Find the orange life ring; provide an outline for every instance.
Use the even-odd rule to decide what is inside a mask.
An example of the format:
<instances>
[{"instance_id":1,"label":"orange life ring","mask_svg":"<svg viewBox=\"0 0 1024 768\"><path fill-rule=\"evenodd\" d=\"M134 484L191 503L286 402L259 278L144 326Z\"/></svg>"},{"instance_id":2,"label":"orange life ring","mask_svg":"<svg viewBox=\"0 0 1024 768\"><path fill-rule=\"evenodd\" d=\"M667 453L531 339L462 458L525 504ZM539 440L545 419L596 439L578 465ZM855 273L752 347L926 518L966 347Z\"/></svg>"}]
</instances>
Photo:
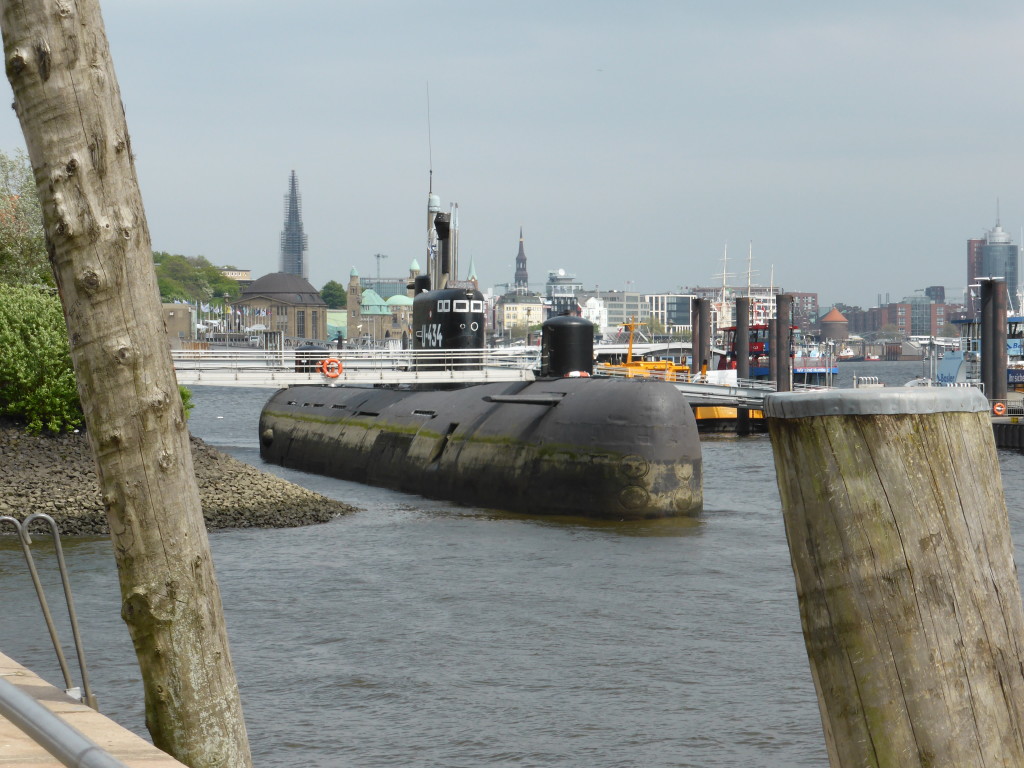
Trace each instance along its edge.
<instances>
[{"instance_id":1,"label":"orange life ring","mask_svg":"<svg viewBox=\"0 0 1024 768\"><path fill-rule=\"evenodd\" d=\"M337 378L342 372L343 368L341 362L335 358L330 358L323 360L320 364L320 368L323 374L329 378Z\"/></svg>"},{"instance_id":2,"label":"orange life ring","mask_svg":"<svg viewBox=\"0 0 1024 768\"><path fill-rule=\"evenodd\" d=\"M996 402L992 408L993 414L998 417L1005 416L1007 412L1007 408L1005 404L1000 402Z\"/></svg>"}]
</instances>

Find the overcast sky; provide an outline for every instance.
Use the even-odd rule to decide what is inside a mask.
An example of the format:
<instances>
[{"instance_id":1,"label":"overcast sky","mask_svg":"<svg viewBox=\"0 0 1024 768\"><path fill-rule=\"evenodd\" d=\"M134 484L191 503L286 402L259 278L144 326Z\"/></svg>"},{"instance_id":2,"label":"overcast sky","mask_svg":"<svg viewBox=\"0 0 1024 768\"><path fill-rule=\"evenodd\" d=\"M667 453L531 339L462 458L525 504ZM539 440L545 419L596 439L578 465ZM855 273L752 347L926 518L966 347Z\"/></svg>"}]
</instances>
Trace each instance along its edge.
<instances>
[{"instance_id":1,"label":"overcast sky","mask_svg":"<svg viewBox=\"0 0 1024 768\"><path fill-rule=\"evenodd\" d=\"M374 276L382 252L381 275L405 275L412 258L424 263L428 169L444 205L459 203L462 267L473 257L483 288L511 281L522 226L531 280L541 286L548 270L564 268L589 288L673 291L683 286L720 284L726 247L734 284L746 284L748 248L752 247L754 282L819 293L821 302L875 305L879 292L895 300L931 284L961 296L966 280L966 242L995 225L998 200L1002 227L1019 243L1024 222L1024 98L1024 7L1018 2L921 0L838 2L783 0L463 2L426 3L409 0L106 0L101 4L125 107L154 249L198 256L263 274L278 270L284 198L291 169L298 174L312 284L346 280L352 267ZM9 109L0 120L0 149L24 146L17 120Z\"/></svg>"}]
</instances>

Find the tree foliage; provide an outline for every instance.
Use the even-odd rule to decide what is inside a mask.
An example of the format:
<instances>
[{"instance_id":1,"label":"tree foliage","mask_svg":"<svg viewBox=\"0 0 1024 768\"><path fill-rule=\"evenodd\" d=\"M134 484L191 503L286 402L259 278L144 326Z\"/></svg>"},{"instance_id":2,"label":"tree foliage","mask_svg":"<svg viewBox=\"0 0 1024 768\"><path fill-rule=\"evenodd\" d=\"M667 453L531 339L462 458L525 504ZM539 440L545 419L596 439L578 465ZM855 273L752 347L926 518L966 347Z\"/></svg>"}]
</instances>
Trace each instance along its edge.
<instances>
[{"instance_id":1,"label":"tree foliage","mask_svg":"<svg viewBox=\"0 0 1024 768\"><path fill-rule=\"evenodd\" d=\"M44 430L57 433L74 429L84 423L71 361L66 327L60 301L53 291L30 286L0 285L0 414L25 422L27 431L37 434Z\"/></svg>"},{"instance_id":2,"label":"tree foliage","mask_svg":"<svg viewBox=\"0 0 1024 768\"><path fill-rule=\"evenodd\" d=\"M10 155L0 150L0 284L15 285L29 284L53 286L54 280L48 259L42 222L42 215L31 166L25 150L18 150Z\"/></svg>"},{"instance_id":3,"label":"tree foliage","mask_svg":"<svg viewBox=\"0 0 1024 768\"><path fill-rule=\"evenodd\" d=\"M342 309L347 307L347 290L345 286L335 280L330 280L324 285L320 291L320 295L329 309Z\"/></svg>"},{"instance_id":4,"label":"tree foliage","mask_svg":"<svg viewBox=\"0 0 1024 768\"><path fill-rule=\"evenodd\" d=\"M14 286L0 283L0 415L22 422L29 433L36 434L45 431L57 433L73 430L83 425L84 419L71 358L66 325L60 301L53 288L26 285ZM189 389L178 385L187 419L194 405Z\"/></svg>"},{"instance_id":5,"label":"tree foliage","mask_svg":"<svg viewBox=\"0 0 1024 768\"><path fill-rule=\"evenodd\" d=\"M222 298L226 295L231 299L237 299L240 294L239 283L235 280L224 276L218 267L214 266L203 256L192 257L158 251L154 251L153 255L155 268L162 301L167 302L177 299L189 301L208 301L212 298Z\"/></svg>"}]
</instances>

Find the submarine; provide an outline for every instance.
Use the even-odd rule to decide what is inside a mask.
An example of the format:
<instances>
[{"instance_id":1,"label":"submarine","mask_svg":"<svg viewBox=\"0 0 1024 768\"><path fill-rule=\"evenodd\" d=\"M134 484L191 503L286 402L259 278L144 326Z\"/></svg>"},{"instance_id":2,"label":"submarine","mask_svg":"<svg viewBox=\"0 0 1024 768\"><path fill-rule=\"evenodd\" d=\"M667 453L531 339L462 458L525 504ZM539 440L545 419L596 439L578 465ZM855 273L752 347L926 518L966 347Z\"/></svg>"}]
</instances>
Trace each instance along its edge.
<instances>
[{"instance_id":1,"label":"submarine","mask_svg":"<svg viewBox=\"0 0 1024 768\"><path fill-rule=\"evenodd\" d=\"M473 506L529 514L582 516L599 519L630 520L700 514L703 506L701 451L695 419L688 401L670 382L593 377L593 325L584 319L567 315L551 318L542 325L541 366L533 382L450 385L296 385L276 392L263 407L258 425L261 458L269 463ZM484 298L473 288L426 289L418 280L413 305L413 348L421 350L414 365L421 369L446 367L445 350L484 348Z\"/></svg>"}]
</instances>

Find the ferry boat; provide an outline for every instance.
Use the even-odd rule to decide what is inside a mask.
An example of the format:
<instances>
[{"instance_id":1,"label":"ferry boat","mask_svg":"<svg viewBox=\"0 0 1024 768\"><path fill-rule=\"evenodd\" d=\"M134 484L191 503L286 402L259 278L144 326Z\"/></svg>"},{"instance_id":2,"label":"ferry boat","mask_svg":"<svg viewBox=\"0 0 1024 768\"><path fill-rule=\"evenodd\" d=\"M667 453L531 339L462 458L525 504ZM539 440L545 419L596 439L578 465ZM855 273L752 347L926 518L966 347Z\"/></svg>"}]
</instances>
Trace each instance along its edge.
<instances>
[{"instance_id":1,"label":"ferry boat","mask_svg":"<svg viewBox=\"0 0 1024 768\"><path fill-rule=\"evenodd\" d=\"M940 359L933 360L935 370L931 377L938 385L976 385L981 383L981 319L951 321L960 328L959 348L945 350ZM1007 390L1015 392L1024 392L1024 316L1012 316L1007 318Z\"/></svg>"},{"instance_id":2,"label":"ferry boat","mask_svg":"<svg viewBox=\"0 0 1024 768\"><path fill-rule=\"evenodd\" d=\"M833 378L839 374L837 360L831 356L827 347L810 340L800 334L798 327L791 326L794 346L791 355L793 383L809 386L831 386ZM749 378L755 380L768 380L770 375L768 324L756 324L749 327ZM736 348L737 327L731 326L723 328L725 355L719 362L719 369L737 367Z\"/></svg>"}]
</instances>

